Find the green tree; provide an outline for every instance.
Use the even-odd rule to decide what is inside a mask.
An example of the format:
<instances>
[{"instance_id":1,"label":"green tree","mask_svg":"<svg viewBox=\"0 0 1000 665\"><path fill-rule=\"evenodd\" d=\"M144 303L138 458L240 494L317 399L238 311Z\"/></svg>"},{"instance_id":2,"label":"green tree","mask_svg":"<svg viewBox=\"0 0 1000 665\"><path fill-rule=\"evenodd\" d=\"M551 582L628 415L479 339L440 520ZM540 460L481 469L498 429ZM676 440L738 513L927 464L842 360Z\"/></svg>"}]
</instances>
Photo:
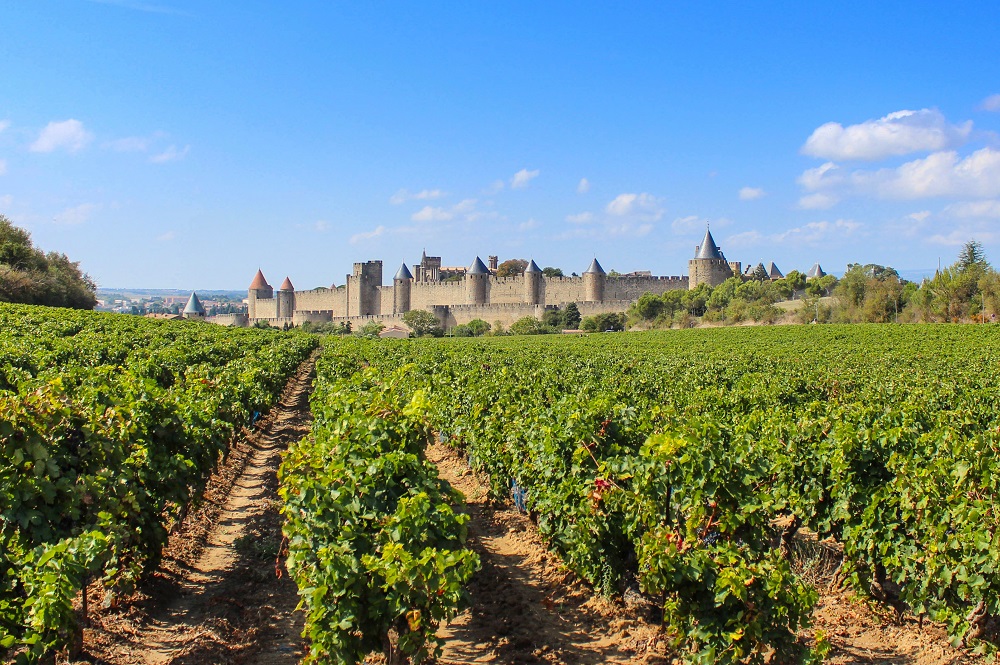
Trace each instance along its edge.
<instances>
[{"instance_id":1,"label":"green tree","mask_svg":"<svg viewBox=\"0 0 1000 665\"><path fill-rule=\"evenodd\" d=\"M563 277L564 275L563 271L559 268L551 267L546 267L542 269L543 275L547 277Z\"/></svg>"},{"instance_id":2,"label":"green tree","mask_svg":"<svg viewBox=\"0 0 1000 665\"><path fill-rule=\"evenodd\" d=\"M973 239L964 244L962 249L959 254L957 262L957 266L961 272L974 271L981 274L988 270L990 265L986 258L982 243Z\"/></svg>"},{"instance_id":3,"label":"green tree","mask_svg":"<svg viewBox=\"0 0 1000 665\"><path fill-rule=\"evenodd\" d=\"M34 304L82 309L93 309L96 305L96 286L91 278L80 270L78 263L70 261L65 254L53 252L47 255L33 246L29 232L13 225L5 216L0 215L0 301Z\"/></svg>"},{"instance_id":4,"label":"green tree","mask_svg":"<svg viewBox=\"0 0 1000 665\"><path fill-rule=\"evenodd\" d=\"M769 277L766 269L762 263L758 263L754 270L752 275L752 279L758 281L765 281L769 279Z\"/></svg>"},{"instance_id":5,"label":"green tree","mask_svg":"<svg viewBox=\"0 0 1000 665\"><path fill-rule=\"evenodd\" d=\"M792 270L785 276L784 281L793 293L803 290L805 288L807 280L806 275L797 270Z\"/></svg>"},{"instance_id":6,"label":"green tree","mask_svg":"<svg viewBox=\"0 0 1000 665\"><path fill-rule=\"evenodd\" d=\"M357 336L370 339L378 338L379 335L385 327L383 323L380 321L372 319L368 321L357 330Z\"/></svg>"},{"instance_id":7,"label":"green tree","mask_svg":"<svg viewBox=\"0 0 1000 665\"><path fill-rule=\"evenodd\" d=\"M485 335L491 331L491 325L482 319L474 319L467 324L466 324L472 333L472 336L477 337Z\"/></svg>"},{"instance_id":8,"label":"green tree","mask_svg":"<svg viewBox=\"0 0 1000 665\"><path fill-rule=\"evenodd\" d=\"M528 335L543 334L551 332L550 328L541 321L531 316L527 316L520 319L511 324L509 331L511 335Z\"/></svg>"},{"instance_id":9,"label":"green tree","mask_svg":"<svg viewBox=\"0 0 1000 665\"><path fill-rule=\"evenodd\" d=\"M430 336L439 337L443 335L443 329L437 318L431 312L417 309L406 312L402 317L403 321L411 330L415 336L420 337Z\"/></svg>"},{"instance_id":10,"label":"green tree","mask_svg":"<svg viewBox=\"0 0 1000 665\"><path fill-rule=\"evenodd\" d=\"M574 301L567 304L563 314L563 324L566 329L573 330L578 329L581 321L581 315L577 305Z\"/></svg>"},{"instance_id":11,"label":"green tree","mask_svg":"<svg viewBox=\"0 0 1000 665\"><path fill-rule=\"evenodd\" d=\"M510 259L499 264L496 273L496 277L509 277L523 274L528 265L528 261L523 259Z\"/></svg>"}]
</instances>

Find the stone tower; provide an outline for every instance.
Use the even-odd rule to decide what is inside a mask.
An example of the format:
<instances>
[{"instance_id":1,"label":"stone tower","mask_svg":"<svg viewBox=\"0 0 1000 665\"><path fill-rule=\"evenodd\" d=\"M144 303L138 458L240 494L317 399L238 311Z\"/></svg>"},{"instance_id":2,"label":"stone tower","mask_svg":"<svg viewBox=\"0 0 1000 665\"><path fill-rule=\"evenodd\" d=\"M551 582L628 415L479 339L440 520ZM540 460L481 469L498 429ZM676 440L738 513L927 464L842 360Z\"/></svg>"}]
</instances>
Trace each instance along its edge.
<instances>
[{"instance_id":1,"label":"stone tower","mask_svg":"<svg viewBox=\"0 0 1000 665\"><path fill-rule=\"evenodd\" d=\"M196 293L192 292L182 314L185 319L204 319L206 313Z\"/></svg>"},{"instance_id":2,"label":"stone tower","mask_svg":"<svg viewBox=\"0 0 1000 665\"><path fill-rule=\"evenodd\" d=\"M696 248L695 258L689 260L689 288L694 289L700 284L705 283L713 287L718 285L734 275L721 250L716 244L708 228L706 228L706 234L701 245Z\"/></svg>"},{"instance_id":3,"label":"stone tower","mask_svg":"<svg viewBox=\"0 0 1000 665\"><path fill-rule=\"evenodd\" d=\"M542 278L542 272L534 261L530 260L529 264L524 271L524 302L533 305L538 305L540 301L541 282Z\"/></svg>"},{"instance_id":4,"label":"stone tower","mask_svg":"<svg viewBox=\"0 0 1000 665\"><path fill-rule=\"evenodd\" d=\"M382 284L382 261L370 261L363 263L354 263L353 275L347 277L347 300L348 316L377 316L381 314L381 302L378 289Z\"/></svg>"},{"instance_id":5,"label":"stone tower","mask_svg":"<svg viewBox=\"0 0 1000 665\"><path fill-rule=\"evenodd\" d=\"M602 301L604 297L606 278L606 273L595 257L587 270L583 275L586 300L592 302Z\"/></svg>"},{"instance_id":6,"label":"stone tower","mask_svg":"<svg viewBox=\"0 0 1000 665\"><path fill-rule=\"evenodd\" d=\"M393 278L393 307L395 315L400 315L410 311L411 303L411 287L413 280L413 276L406 266L404 261Z\"/></svg>"},{"instance_id":7,"label":"stone tower","mask_svg":"<svg viewBox=\"0 0 1000 665\"><path fill-rule=\"evenodd\" d=\"M473 304L482 305L487 303L488 282L490 274L486 266L477 255L474 262L466 274L465 280L466 284L467 300L468 304Z\"/></svg>"},{"instance_id":8,"label":"stone tower","mask_svg":"<svg viewBox=\"0 0 1000 665\"><path fill-rule=\"evenodd\" d=\"M277 295L277 304L276 318L291 318L295 309L295 295L294 288L287 275L279 288Z\"/></svg>"},{"instance_id":9,"label":"stone tower","mask_svg":"<svg viewBox=\"0 0 1000 665\"><path fill-rule=\"evenodd\" d=\"M248 317L253 320L257 315L256 309L257 299L269 299L273 298L273 289L267 282L259 268L248 289Z\"/></svg>"}]
</instances>

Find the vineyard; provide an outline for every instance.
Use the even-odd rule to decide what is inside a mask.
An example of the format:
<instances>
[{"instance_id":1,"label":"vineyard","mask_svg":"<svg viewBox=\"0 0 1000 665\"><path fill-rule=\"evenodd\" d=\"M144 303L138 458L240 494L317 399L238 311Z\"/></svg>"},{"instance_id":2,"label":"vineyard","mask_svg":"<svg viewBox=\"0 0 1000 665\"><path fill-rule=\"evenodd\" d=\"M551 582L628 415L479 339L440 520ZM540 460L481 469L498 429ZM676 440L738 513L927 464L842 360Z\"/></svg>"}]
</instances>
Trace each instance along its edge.
<instances>
[{"instance_id":1,"label":"vineyard","mask_svg":"<svg viewBox=\"0 0 1000 665\"><path fill-rule=\"evenodd\" d=\"M463 545L463 519L450 511L451 498L419 451L435 435L464 453L471 467L489 477L495 497L511 497L534 517L541 532L570 568L609 595L636 589L656 600L673 647L689 662L762 662L773 652L786 662L818 661L829 648L821 633L804 640L817 594L796 571L788 553L799 532L807 530L844 548L838 579L890 607L945 624L955 641L978 653L991 650L1000 620L1000 538L997 534L996 478L1000 459L1000 330L995 327L848 326L703 330L566 339L489 339L475 342L427 341L394 344L348 340L327 346L313 403L316 433L286 458L283 487L291 546L290 564L308 609L307 629L315 661L354 661L384 646L418 657L434 649L426 622L451 616L463 601L460 589L476 562Z\"/></svg>"},{"instance_id":2,"label":"vineyard","mask_svg":"<svg viewBox=\"0 0 1000 665\"><path fill-rule=\"evenodd\" d=\"M232 441L272 405L290 375L318 344L314 336L251 330L234 330L200 324L156 322L138 318L24 306L0 305L0 577L0 652L20 662L31 662L78 642L89 599L83 594L82 614L76 605L89 582L99 580L104 591L101 604L111 603L157 565L170 528L182 519Z\"/></svg>"},{"instance_id":3,"label":"vineyard","mask_svg":"<svg viewBox=\"0 0 1000 665\"><path fill-rule=\"evenodd\" d=\"M440 477L441 450L458 451L450 463L486 482L490 495L523 511L566 567L609 598L642 597L677 657L692 663L819 662L831 648L826 636L810 627L818 596L800 561L804 537L844 556L834 580L893 612L932 620L972 654L994 652L1000 628L1000 556L996 487L1000 461L1000 328L993 326L858 326L694 330L578 337L387 341L329 337L316 367L310 434L288 446L279 474L285 540L279 545L303 608L309 662L358 663L381 651L389 664L425 661L447 647L440 626L467 608L486 554L469 540L470 515L462 496ZM0 317L0 656L28 664L76 649L91 605L113 606L157 569L170 533L197 503L210 476L239 437L273 406L289 378L318 345L318 336L4 305ZM304 414L308 374L298 374Z\"/></svg>"}]
</instances>

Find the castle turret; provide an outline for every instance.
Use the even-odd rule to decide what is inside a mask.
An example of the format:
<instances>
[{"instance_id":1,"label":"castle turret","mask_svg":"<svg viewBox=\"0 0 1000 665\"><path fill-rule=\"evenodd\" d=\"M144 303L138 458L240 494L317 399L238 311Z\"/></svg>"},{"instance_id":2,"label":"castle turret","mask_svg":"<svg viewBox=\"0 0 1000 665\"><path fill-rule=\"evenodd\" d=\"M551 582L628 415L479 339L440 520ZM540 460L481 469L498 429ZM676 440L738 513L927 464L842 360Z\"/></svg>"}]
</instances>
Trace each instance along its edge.
<instances>
[{"instance_id":1,"label":"castle turret","mask_svg":"<svg viewBox=\"0 0 1000 665\"><path fill-rule=\"evenodd\" d=\"M197 318L198 319L204 319L206 313L204 308L195 292L192 292L188 301L182 313L183 317L187 319Z\"/></svg>"},{"instance_id":2,"label":"castle turret","mask_svg":"<svg viewBox=\"0 0 1000 665\"><path fill-rule=\"evenodd\" d=\"M269 299L273 298L273 289L267 282L259 268L248 289L248 316L251 320L257 317L257 299Z\"/></svg>"},{"instance_id":3,"label":"castle turret","mask_svg":"<svg viewBox=\"0 0 1000 665\"><path fill-rule=\"evenodd\" d=\"M488 282L490 274L486 266L477 255L477 257L467 272L465 278L468 303L481 305L487 303Z\"/></svg>"},{"instance_id":4,"label":"castle turret","mask_svg":"<svg viewBox=\"0 0 1000 665\"><path fill-rule=\"evenodd\" d=\"M807 280L817 279L825 276L826 272L822 268L819 263L815 263L811 269L808 272L806 276Z\"/></svg>"},{"instance_id":5,"label":"castle turret","mask_svg":"<svg viewBox=\"0 0 1000 665\"><path fill-rule=\"evenodd\" d=\"M399 315L410 311L411 303L411 288L413 280L413 276L406 266L404 261L393 278L393 302L394 314Z\"/></svg>"},{"instance_id":6,"label":"castle turret","mask_svg":"<svg viewBox=\"0 0 1000 665\"><path fill-rule=\"evenodd\" d=\"M696 247L695 259L689 260L689 288L694 289L702 282L714 287L733 276L733 271L720 249L716 244L708 228L706 228L706 235L701 245Z\"/></svg>"},{"instance_id":7,"label":"castle turret","mask_svg":"<svg viewBox=\"0 0 1000 665\"><path fill-rule=\"evenodd\" d=\"M587 270L583 275L585 291L585 297L587 301L595 302L604 300L605 285L607 276L603 268L595 257Z\"/></svg>"},{"instance_id":8,"label":"castle turret","mask_svg":"<svg viewBox=\"0 0 1000 665\"><path fill-rule=\"evenodd\" d=\"M523 276L524 280L524 300L527 304L536 305L540 304L540 297L542 272L534 261L530 260L529 264L526 268Z\"/></svg>"},{"instance_id":9,"label":"castle turret","mask_svg":"<svg viewBox=\"0 0 1000 665\"><path fill-rule=\"evenodd\" d=\"M285 279L282 283L277 294L277 308L276 317L280 319L283 318L291 318L295 309L295 295L294 288L287 275Z\"/></svg>"}]
</instances>

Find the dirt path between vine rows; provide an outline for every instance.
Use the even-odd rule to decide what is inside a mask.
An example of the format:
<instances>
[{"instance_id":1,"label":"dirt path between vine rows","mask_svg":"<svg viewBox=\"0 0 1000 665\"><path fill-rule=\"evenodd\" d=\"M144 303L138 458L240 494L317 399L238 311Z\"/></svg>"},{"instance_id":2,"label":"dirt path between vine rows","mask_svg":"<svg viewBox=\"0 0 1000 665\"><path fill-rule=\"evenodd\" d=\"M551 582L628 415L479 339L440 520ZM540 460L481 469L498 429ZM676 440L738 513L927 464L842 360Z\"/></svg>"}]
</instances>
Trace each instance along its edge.
<instances>
[{"instance_id":1,"label":"dirt path between vine rows","mask_svg":"<svg viewBox=\"0 0 1000 665\"><path fill-rule=\"evenodd\" d=\"M309 431L311 419L308 400L312 385L315 356L301 366L286 387L280 401L246 439L235 446L209 484L201 509L187 517L168 543L160 568L135 595L115 608L98 611L84 635L84 652L79 662L118 665L198 665L236 663L258 665L292 665L300 661L308 648L300 637L303 623L301 612L294 612L298 602L297 589L282 566L276 569L275 560L282 539L276 476L283 450Z\"/></svg>"},{"instance_id":2,"label":"dirt path between vine rows","mask_svg":"<svg viewBox=\"0 0 1000 665\"><path fill-rule=\"evenodd\" d=\"M561 663L586 665L604 663L667 663L660 627L634 615L631 611L598 596L561 565L557 557L547 550L533 522L525 515L488 499L487 486L470 471L466 463L449 447L439 444L427 448L428 459L437 465L440 475L466 496L464 510L470 514L469 544L479 555L483 565L469 585L473 605L438 632L446 641L440 665L467 663Z\"/></svg>"}]
</instances>

